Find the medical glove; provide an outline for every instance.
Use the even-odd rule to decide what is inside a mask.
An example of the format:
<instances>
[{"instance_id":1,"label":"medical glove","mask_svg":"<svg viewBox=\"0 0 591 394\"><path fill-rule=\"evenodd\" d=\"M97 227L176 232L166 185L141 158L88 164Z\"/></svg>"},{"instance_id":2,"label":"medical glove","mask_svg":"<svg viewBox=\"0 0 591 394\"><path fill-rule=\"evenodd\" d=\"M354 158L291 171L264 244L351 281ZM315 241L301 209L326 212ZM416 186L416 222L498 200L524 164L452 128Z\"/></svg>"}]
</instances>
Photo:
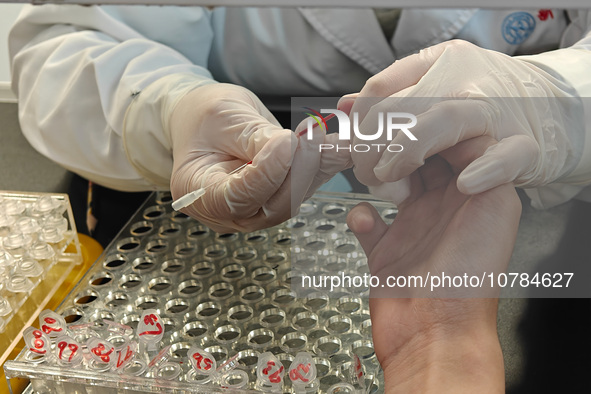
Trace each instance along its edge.
<instances>
[{"instance_id":1,"label":"medical glove","mask_svg":"<svg viewBox=\"0 0 591 394\"><path fill-rule=\"evenodd\" d=\"M177 199L187 193L212 184L200 199L182 211L219 232L246 231L269 227L282 222L296 214L300 204L320 186L338 172L350 164L350 155L321 155L316 145L328 137L322 133L315 133L314 140L298 139L293 131L282 128L270 112L251 91L235 85L216 83L198 87L181 98L175 108L170 119L170 134L174 162L171 181L172 198ZM228 176L231 171L249 161L253 163L235 174Z\"/></svg>"},{"instance_id":2,"label":"medical glove","mask_svg":"<svg viewBox=\"0 0 591 394\"><path fill-rule=\"evenodd\" d=\"M395 133L392 141L387 141L385 132L377 143L400 144L405 148L400 153L391 153L384 149L378 153L352 152L356 177L378 196L399 203L409 196L410 190L409 175L421 167L426 159L462 141L482 135L487 135L499 141L461 172L457 182L458 189L467 194L477 194L508 182L526 188L538 187L566 178L581 158L584 130L582 105L573 88L550 69L536 65L536 56L512 57L497 52L484 49L463 41L455 40L436 45L396 62L382 72L369 79L358 95L341 99L340 106L351 107L351 113L358 112L360 133L373 134L378 127L378 113L405 110L417 116L417 125L410 130L418 140L412 141L402 132ZM367 142L355 137L352 144Z\"/></svg>"}]
</instances>

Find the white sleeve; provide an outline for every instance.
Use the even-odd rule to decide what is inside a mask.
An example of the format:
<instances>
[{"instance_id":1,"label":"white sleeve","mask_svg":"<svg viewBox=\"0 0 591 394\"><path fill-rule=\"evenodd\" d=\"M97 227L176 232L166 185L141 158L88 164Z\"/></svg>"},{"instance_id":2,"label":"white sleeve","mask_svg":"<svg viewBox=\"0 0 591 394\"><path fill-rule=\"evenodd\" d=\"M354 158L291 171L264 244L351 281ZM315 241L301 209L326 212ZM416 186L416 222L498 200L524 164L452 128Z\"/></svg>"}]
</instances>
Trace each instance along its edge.
<instances>
[{"instance_id":1,"label":"white sleeve","mask_svg":"<svg viewBox=\"0 0 591 394\"><path fill-rule=\"evenodd\" d=\"M201 34L194 41L205 54L199 59L191 61L177 50L148 38L126 22L125 13L132 14L148 29L164 17L170 26L175 26L174 15L184 16L188 13L183 8L161 7L140 7L135 9L45 5L25 7L9 36L9 47L12 70L12 87L19 99L19 116L23 133L35 149L66 168L102 185L119 190L136 191L168 188L172 159L166 126L170 113L181 96L196 86L213 82L206 65L212 37L208 11L197 8L190 9L191 22Z\"/></svg>"},{"instance_id":2,"label":"white sleeve","mask_svg":"<svg viewBox=\"0 0 591 394\"><path fill-rule=\"evenodd\" d=\"M582 11L568 11L571 22L563 36L562 43L563 48L536 55L518 57L560 78L573 88L574 96L580 98L583 111L583 119L579 130L575 130L573 136L573 144L578 145L579 153L578 162L574 169L554 183L544 187L526 190L527 194L532 200L532 206L539 208L547 208L564 202L574 197L587 186L591 184L591 10Z\"/></svg>"}]
</instances>

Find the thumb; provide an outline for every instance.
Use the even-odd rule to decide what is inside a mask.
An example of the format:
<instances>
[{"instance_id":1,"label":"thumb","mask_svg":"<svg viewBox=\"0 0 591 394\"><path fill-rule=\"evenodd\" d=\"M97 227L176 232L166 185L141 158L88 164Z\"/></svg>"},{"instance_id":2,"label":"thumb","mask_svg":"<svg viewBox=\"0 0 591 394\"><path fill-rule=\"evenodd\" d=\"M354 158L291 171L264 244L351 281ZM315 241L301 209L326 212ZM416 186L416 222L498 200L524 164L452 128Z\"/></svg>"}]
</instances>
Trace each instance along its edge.
<instances>
[{"instance_id":1,"label":"thumb","mask_svg":"<svg viewBox=\"0 0 591 394\"><path fill-rule=\"evenodd\" d=\"M360 203L351 210L347 216L347 224L354 234L360 243L366 255L369 257L375 247L387 231L388 227L374 207L368 203Z\"/></svg>"},{"instance_id":2,"label":"thumb","mask_svg":"<svg viewBox=\"0 0 591 394\"><path fill-rule=\"evenodd\" d=\"M458 188L462 193L471 195L481 193L500 185L518 180L522 183L526 182L530 179L523 179L530 175L535 168L539 155L538 145L532 138L524 135L515 135L501 140L487 149L482 156L475 160L462 171L458 178L457 184Z\"/></svg>"}]
</instances>

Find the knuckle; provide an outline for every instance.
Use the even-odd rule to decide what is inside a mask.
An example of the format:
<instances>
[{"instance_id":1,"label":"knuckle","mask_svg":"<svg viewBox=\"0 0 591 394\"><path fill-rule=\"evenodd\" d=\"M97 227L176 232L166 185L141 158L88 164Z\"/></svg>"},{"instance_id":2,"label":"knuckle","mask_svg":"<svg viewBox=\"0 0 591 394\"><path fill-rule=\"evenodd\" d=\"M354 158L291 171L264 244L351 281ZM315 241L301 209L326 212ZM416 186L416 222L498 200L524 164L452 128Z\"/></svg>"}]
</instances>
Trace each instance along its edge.
<instances>
[{"instance_id":1,"label":"knuckle","mask_svg":"<svg viewBox=\"0 0 591 394\"><path fill-rule=\"evenodd\" d=\"M384 73L379 73L369 78L366 82L363 88L362 87L363 96L368 97L380 97L383 95L384 89L385 84L383 80L384 78Z\"/></svg>"},{"instance_id":2,"label":"knuckle","mask_svg":"<svg viewBox=\"0 0 591 394\"><path fill-rule=\"evenodd\" d=\"M472 50L476 47L475 45L467 41L459 39L454 39L447 42L446 43L446 49L454 51L461 53Z\"/></svg>"},{"instance_id":3,"label":"knuckle","mask_svg":"<svg viewBox=\"0 0 591 394\"><path fill-rule=\"evenodd\" d=\"M434 118L439 118L455 120L458 119L464 119L466 116L466 109L462 102L457 102L459 101L453 99L449 99L435 104L432 108Z\"/></svg>"},{"instance_id":4,"label":"knuckle","mask_svg":"<svg viewBox=\"0 0 591 394\"><path fill-rule=\"evenodd\" d=\"M224 107L224 102L223 98L217 97L208 97L210 98L199 103L199 111L202 115L204 119L214 119L219 113L223 111Z\"/></svg>"},{"instance_id":5,"label":"knuckle","mask_svg":"<svg viewBox=\"0 0 591 394\"><path fill-rule=\"evenodd\" d=\"M484 100L478 100L474 102L476 107L474 109L478 115L482 118L481 123L483 126L482 135L492 135L497 127L495 125L499 124L501 118L501 114L500 110L497 105L490 101Z\"/></svg>"}]
</instances>

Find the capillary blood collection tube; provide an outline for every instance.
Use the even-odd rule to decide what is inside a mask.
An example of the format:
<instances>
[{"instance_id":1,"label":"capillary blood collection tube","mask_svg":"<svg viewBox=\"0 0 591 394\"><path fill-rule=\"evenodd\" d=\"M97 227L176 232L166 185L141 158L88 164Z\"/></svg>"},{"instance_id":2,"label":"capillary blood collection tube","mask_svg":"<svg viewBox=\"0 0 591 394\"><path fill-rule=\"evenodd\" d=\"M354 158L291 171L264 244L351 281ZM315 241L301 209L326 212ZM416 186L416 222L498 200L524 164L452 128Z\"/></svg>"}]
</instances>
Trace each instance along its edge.
<instances>
[{"instance_id":1,"label":"capillary blood collection tube","mask_svg":"<svg viewBox=\"0 0 591 394\"><path fill-rule=\"evenodd\" d=\"M172 203L172 207L176 212L192 204L200 198L205 194L207 189L215 185L226 178L223 178L218 181L211 184L188 193L178 199ZM253 162L252 160L235 169L226 175L230 176L237 173ZM308 128L306 128L297 134L298 140L300 137L308 132ZM325 122L333 118L336 114L332 113L323 119ZM317 123L312 126L312 129L318 126L321 123Z\"/></svg>"},{"instance_id":2,"label":"capillary blood collection tube","mask_svg":"<svg viewBox=\"0 0 591 394\"><path fill-rule=\"evenodd\" d=\"M192 192L190 192L181 197L172 203L172 208L177 211L190 205L196 201L204 195L206 191L206 189L220 182L219 181L211 184L205 187L200 188ZM229 172L227 176L233 175L252 163L252 161L250 161Z\"/></svg>"}]
</instances>

